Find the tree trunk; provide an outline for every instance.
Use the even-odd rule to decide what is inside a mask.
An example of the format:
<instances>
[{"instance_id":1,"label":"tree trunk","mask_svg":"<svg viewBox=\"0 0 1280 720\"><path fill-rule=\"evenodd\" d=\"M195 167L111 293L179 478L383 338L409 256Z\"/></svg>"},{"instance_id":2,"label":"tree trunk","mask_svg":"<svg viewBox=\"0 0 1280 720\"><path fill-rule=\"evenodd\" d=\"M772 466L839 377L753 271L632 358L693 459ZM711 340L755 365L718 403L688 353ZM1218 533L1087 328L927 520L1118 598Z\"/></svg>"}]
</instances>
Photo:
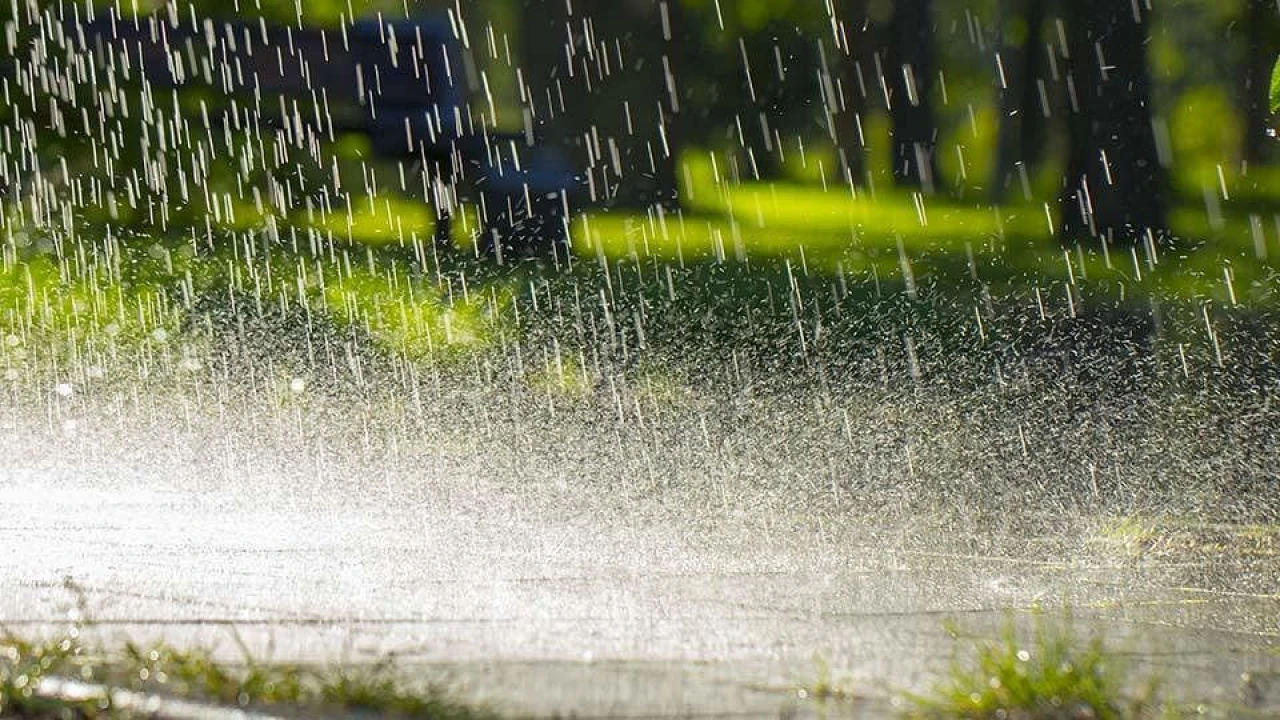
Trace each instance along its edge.
<instances>
[{"instance_id":1,"label":"tree trunk","mask_svg":"<svg viewBox=\"0 0 1280 720\"><path fill-rule=\"evenodd\" d=\"M1274 143L1267 135L1269 114L1269 90L1272 70L1280 48L1280 11L1275 0L1245 0L1245 23L1248 45L1243 77L1243 88L1245 131L1242 150L1242 160L1249 165L1263 164L1273 157L1272 147Z\"/></svg>"},{"instance_id":2,"label":"tree trunk","mask_svg":"<svg viewBox=\"0 0 1280 720\"><path fill-rule=\"evenodd\" d=\"M1150 12L1127 0L1072 0L1067 3L1069 131L1070 148L1061 211L1060 238L1066 243L1088 237L1132 243L1149 232L1161 233L1165 228L1164 177L1154 139L1146 50Z\"/></svg>"},{"instance_id":3,"label":"tree trunk","mask_svg":"<svg viewBox=\"0 0 1280 720\"><path fill-rule=\"evenodd\" d=\"M933 46L932 0L896 0L888 27L889 41L887 65L883 70L888 84L892 133L892 157L894 178L898 186L933 193L939 184L936 159L937 131L932 102L932 92L937 71Z\"/></svg>"},{"instance_id":4,"label":"tree trunk","mask_svg":"<svg viewBox=\"0 0 1280 720\"><path fill-rule=\"evenodd\" d=\"M1044 0L1002 0L998 73L1000 108L995 167L990 196L993 203L1001 203L1007 198L1011 184L1020 181L1019 175L1032 172L1042 158L1048 117L1048 94L1043 75L1043 29L1045 10Z\"/></svg>"},{"instance_id":5,"label":"tree trunk","mask_svg":"<svg viewBox=\"0 0 1280 720\"><path fill-rule=\"evenodd\" d=\"M662 44L663 73L660 105L666 110L663 117L665 145L663 156L657 160L654 184L656 203L669 210L680 209L679 184L680 151L684 148L685 135L686 98L681 74L686 65L685 49L691 41L681 0L659 0L658 7Z\"/></svg>"},{"instance_id":6,"label":"tree trunk","mask_svg":"<svg viewBox=\"0 0 1280 720\"><path fill-rule=\"evenodd\" d=\"M761 180L776 180L784 175L784 151L779 146L782 137L779 127L785 127L789 120L787 116L793 109L788 100L787 78L775 70L774 49L779 47L778 27L768 23L762 27L752 29L739 39L737 51L741 65L741 88L748 101L743 103L742 111L734 113L733 121L742 147L741 174L744 179Z\"/></svg>"},{"instance_id":7,"label":"tree trunk","mask_svg":"<svg viewBox=\"0 0 1280 720\"><path fill-rule=\"evenodd\" d=\"M742 132L743 156L742 160L744 179L766 181L779 179L784 173L784 166L778 148L769 112L754 107L751 111L741 113L735 118L735 122L740 125Z\"/></svg>"},{"instance_id":8,"label":"tree trunk","mask_svg":"<svg viewBox=\"0 0 1280 720\"><path fill-rule=\"evenodd\" d=\"M831 116L832 130L841 165L840 170L845 181L855 186L865 185L866 163L866 150L860 121L870 105L868 94L875 86L875 68L876 38L868 11L867 0L836 0L837 30L836 36L837 54L833 85L829 90L835 96L828 99L828 111Z\"/></svg>"},{"instance_id":9,"label":"tree trunk","mask_svg":"<svg viewBox=\"0 0 1280 720\"><path fill-rule=\"evenodd\" d=\"M675 0L529 0L524 3L523 60L530 112L541 135L550 146L562 148L586 177L585 199L595 205L631 207L678 206L676 163L681 135L678 121L682 115L677 52L683 41L683 13Z\"/></svg>"}]
</instances>

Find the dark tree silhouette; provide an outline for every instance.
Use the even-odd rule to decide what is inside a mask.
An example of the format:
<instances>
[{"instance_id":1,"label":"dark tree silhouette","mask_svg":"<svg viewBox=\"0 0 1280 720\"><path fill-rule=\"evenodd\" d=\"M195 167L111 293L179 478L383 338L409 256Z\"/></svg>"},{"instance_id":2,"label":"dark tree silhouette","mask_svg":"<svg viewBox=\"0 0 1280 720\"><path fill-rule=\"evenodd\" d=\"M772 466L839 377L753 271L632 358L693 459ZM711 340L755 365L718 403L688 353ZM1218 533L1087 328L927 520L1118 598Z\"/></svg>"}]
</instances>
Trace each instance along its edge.
<instances>
[{"instance_id":1,"label":"dark tree silhouette","mask_svg":"<svg viewBox=\"0 0 1280 720\"><path fill-rule=\"evenodd\" d=\"M774 179L783 175L785 151L780 145L788 138L807 129L812 119L810 102L816 89L812 69L818 65L809 34L790 22L777 20L746 33L739 41L737 51L740 69L742 107L733 111L735 133L740 129L745 158L742 174L751 179Z\"/></svg>"},{"instance_id":2,"label":"dark tree silhouette","mask_svg":"<svg viewBox=\"0 0 1280 720\"><path fill-rule=\"evenodd\" d=\"M937 68L933 44L934 34L932 0L896 0L889 23L887 61L883 71L889 90L890 111L892 130L892 157L895 182L900 186L932 192L937 188L938 176L936 159L937 127L933 109L932 94Z\"/></svg>"},{"instance_id":3,"label":"dark tree silhouette","mask_svg":"<svg viewBox=\"0 0 1280 720\"><path fill-rule=\"evenodd\" d=\"M1138 240L1148 232L1161 233L1165 228L1165 181L1154 138L1146 48L1150 15L1144 4L1124 0L1072 0L1066 3L1068 59L1067 85L1070 147L1061 210L1061 239L1072 242L1083 237L1109 239L1119 242Z\"/></svg>"},{"instance_id":4,"label":"dark tree silhouette","mask_svg":"<svg viewBox=\"0 0 1280 720\"><path fill-rule=\"evenodd\" d=\"M587 176L587 199L598 204L635 207L678 207L676 165L681 137L680 50L683 45L683 12L676 0L529 0L523 4L523 66L528 108L542 137L550 144L563 147Z\"/></svg>"},{"instance_id":5,"label":"dark tree silhouette","mask_svg":"<svg viewBox=\"0 0 1280 720\"><path fill-rule=\"evenodd\" d=\"M991 190L992 201L998 203L1005 200L1013 184L1019 182L1020 171L1030 173L1039 163L1042 158L1050 110L1050 98L1044 47L1045 0L1001 0L1001 26L998 52L997 79L1000 112L995 164Z\"/></svg>"},{"instance_id":6,"label":"dark tree silhouette","mask_svg":"<svg viewBox=\"0 0 1280 720\"><path fill-rule=\"evenodd\" d=\"M1243 82L1242 92L1245 128L1241 158L1250 165L1267 162L1274 154L1274 144L1266 134L1270 112L1269 103L1269 91L1272 69L1280 50L1280 9L1275 0L1245 0L1244 26L1247 38L1247 48L1242 76Z\"/></svg>"},{"instance_id":7,"label":"dark tree silhouette","mask_svg":"<svg viewBox=\"0 0 1280 720\"><path fill-rule=\"evenodd\" d=\"M828 99L828 110L831 114L832 130L840 158L841 170L845 180L855 185L864 185L866 171L865 146L861 121L871 103L870 93L877 87L876 70L877 37L868 12L868 0L836 0L836 52L833 86L828 90L835 96Z\"/></svg>"}]
</instances>

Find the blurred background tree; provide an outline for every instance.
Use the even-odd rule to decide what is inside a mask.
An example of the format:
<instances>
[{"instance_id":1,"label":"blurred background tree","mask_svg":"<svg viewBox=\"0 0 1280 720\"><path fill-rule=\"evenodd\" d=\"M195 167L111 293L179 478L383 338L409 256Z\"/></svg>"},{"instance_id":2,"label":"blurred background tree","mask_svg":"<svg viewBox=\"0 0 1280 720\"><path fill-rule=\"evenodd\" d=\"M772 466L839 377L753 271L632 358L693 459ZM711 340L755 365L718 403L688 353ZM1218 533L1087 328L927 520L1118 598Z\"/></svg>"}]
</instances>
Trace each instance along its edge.
<instances>
[{"instance_id":1,"label":"blurred background tree","mask_svg":"<svg viewBox=\"0 0 1280 720\"><path fill-rule=\"evenodd\" d=\"M683 87L682 57L690 42L680 5L673 0L528 0L521 7L521 93L524 113L535 122L543 140L570 149L576 166L587 170L591 199L599 204L638 207L673 206L677 203L676 164L683 138Z\"/></svg>"},{"instance_id":2,"label":"blurred background tree","mask_svg":"<svg viewBox=\"0 0 1280 720\"><path fill-rule=\"evenodd\" d=\"M1251 164L1260 164L1275 160L1275 142L1269 142L1266 132L1269 110L1268 91L1274 66L1280 53L1280 5L1270 0L1246 0L1240 13L1245 35L1241 74L1240 103L1244 117L1243 147L1241 151L1242 161Z\"/></svg>"},{"instance_id":3,"label":"blurred background tree","mask_svg":"<svg viewBox=\"0 0 1280 720\"><path fill-rule=\"evenodd\" d=\"M484 123L529 132L562 149L591 177L595 202L620 207L678 206L677 186L689 182L684 160L715 153L729 180L846 184L855 192L896 186L975 201L1054 203L1063 235L1135 236L1167 226L1165 207L1183 197L1195 200L1223 179L1274 193L1276 144L1266 138L1268 74L1280 50L1280 22L1275 0L1168 0L1152 10L1128 0L488 0L426 2L421 0L107 0L96 5L125 15L154 13L337 28L355 18L437 14L467 39L465 75ZM80 132L85 91L41 81L47 70L66 70L67 48L44 37L85 5L13 0L0 5L5 34L3 183L31 190L33 172L59 188L98 161ZM121 146L117 187L97 192L102 210L84 221L179 228L204 224L216 207L199 192L161 209L154 200L173 190L181 158L158 163L157 146L145 147L133 124L119 115L111 132ZM244 175L209 161L202 168L220 192L250 203ZM193 90L147 101L196 118L207 96ZM340 157L366 156L357 138L330 149ZM308 197L310 180L289 179L296 197ZM279 173L300 173L282 162Z\"/></svg>"},{"instance_id":4,"label":"blurred background tree","mask_svg":"<svg viewBox=\"0 0 1280 720\"><path fill-rule=\"evenodd\" d=\"M1068 98L1068 130L1069 148L1061 206L1061 237L1067 241L1098 237L1130 243L1149 232L1163 235L1167 231L1165 176L1157 153L1146 46L1152 12L1126 0L1075 0L1068 5L1065 21L1066 40L1063 54Z\"/></svg>"}]
</instances>

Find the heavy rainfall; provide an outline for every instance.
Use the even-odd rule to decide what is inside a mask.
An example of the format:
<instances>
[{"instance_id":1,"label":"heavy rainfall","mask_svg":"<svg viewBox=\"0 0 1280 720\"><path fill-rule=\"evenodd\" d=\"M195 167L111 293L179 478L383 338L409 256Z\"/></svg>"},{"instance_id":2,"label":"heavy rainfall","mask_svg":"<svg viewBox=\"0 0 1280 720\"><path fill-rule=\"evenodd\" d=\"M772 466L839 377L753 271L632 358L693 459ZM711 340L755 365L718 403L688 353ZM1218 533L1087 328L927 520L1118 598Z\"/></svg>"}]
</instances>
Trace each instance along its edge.
<instances>
[{"instance_id":1,"label":"heavy rainfall","mask_svg":"<svg viewBox=\"0 0 1280 720\"><path fill-rule=\"evenodd\" d=\"M0 13L0 607L0 717L127 717L338 716L369 711L440 717L470 705L512 715L1057 717L1264 716L1280 712L1280 285L1279 3L1274 0L114 0L2 0ZM460 706L403 706L325 686L319 706L276 701L275 684L249 685L262 663L335 666L347 690L366 671L403 688L444 686ZM1109 699L1048 690L1019 706L1007 686L1048 656L1054 678L1087 665L1055 656L1060 641L1122 675ZM234 692L180 686L150 647L224 664ZM1008 678L989 668L1002 637L1009 643ZM972 689L957 668L982 663Z\"/></svg>"}]
</instances>

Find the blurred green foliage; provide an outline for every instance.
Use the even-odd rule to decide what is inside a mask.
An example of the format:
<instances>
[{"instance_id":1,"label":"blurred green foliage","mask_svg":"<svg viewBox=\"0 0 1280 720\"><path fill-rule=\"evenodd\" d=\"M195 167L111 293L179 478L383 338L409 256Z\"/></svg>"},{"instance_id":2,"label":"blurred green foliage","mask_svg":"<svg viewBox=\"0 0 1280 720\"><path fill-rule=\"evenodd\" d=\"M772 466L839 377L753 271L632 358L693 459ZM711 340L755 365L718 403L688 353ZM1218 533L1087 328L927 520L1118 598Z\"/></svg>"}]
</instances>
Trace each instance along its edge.
<instances>
[{"instance_id":1,"label":"blurred green foliage","mask_svg":"<svg viewBox=\"0 0 1280 720\"><path fill-rule=\"evenodd\" d=\"M675 70L688 117L682 157L687 211L678 235L662 229L650 218L612 213L579 217L575 244L584 254L627 255L638 245L671 258L686 250L710 257L777 257L806 253L820 266L900 271L899 248L925 250L941 264L962 268L994 238L1021 237L1016 267L1061 276L1060 250L1048 241L1062 172L1061 112L1049 119L1054 141L1005 209L987 206L1000 118L994 62L1001 33L1026 34L1017 22L1003 22L997 0L936 0L935 40L940 52L938 93L939 161L949 196L924 202L890 192L889 127L882 104L868 103L857 122L867 159L864 186L850 189L839 175L839 151L824 109L831 93L855 93L853 80L822 73L845 59L835 45L828 4L794 0L681 0L683 26L672 30L686 50ZM56 16L54 7L29 0L0 3L7 61L0 114L0 154L7 172L3 227L10 236L34 237L50 231L126 242L208 246L231 232L259 234L282 248L323 241L407 248L419 245L434 232L435 215L411 166L374 157L367 137L340 134L317 153L298 152L275 130L218 137L204 131L201 117L226 102L206 89L151 93L137 83L111 88L19 82L18 69L34 74L65 69L70 58L64 46L39 42L37 28ZM1173 281L1178 271L1156 264L1168 285L1220 287L1225 263L1240 277L1265 278L1278 254L1280 171L1239 162L1244 124L1236 68L1245 52L1244 0L1174 0L1155 11L1151 46L1157 119L1178 194L1174 229L1208 248L1180 264L1188 280ZM338 25L355 16L462 11L471 38L467 77L484 79L475 102L497 104L499 118L520 118L519 45L559 39L520 35L520 0L476 0L462 4L397 0L183 0L174 6L160 0L106 1L97 4L129 13L174 12L180 16L255 18L284 25ZM764 116L782 141L776 177L769 184L752 184L738 144ZM150 114L183 119L187 130L162 142L139 130L139 118ZM476 227L473 207L454 218L465 250ZM84 114L95 133L82 131L82 109L102 107L109 93L115 108L102 119ZM872 23L886 21L892 0L871 0L865 7ZM108 137L116 158L104 165L101 134ZM1280 101L1279 67L1271 86L1272 105ZM185 181L199 164L203 186ZM22 254L35 255L38 242L21 245ZM879 93L874 77L866 76L868 94Z\"/></svg>"},{"instance_id":2,"label":"blurred green foliage","mask_svg":"<svg viewBox=\"0 0 1280 720\"><path fill-rule=\"evenodd\" d=\"M1280 62L1277 62L1272 73L1270 87L1270 108L1273 113L1280 112Z\"/></svg>"},{"instance_id":3,"label":"blurred green foliage","mask_svg":"<svg viewBox=\"0 0 1280 720\"><path fill-rule=\"evenodd\" d=\"M785 23L811 30L821 29L826 20L826 11L805 0L735 0L731 2L720 0L685 0L685 8L691 17L710 21L707 26L697 23L701 35L715 42L731 42L735 34L761 32L776 23ZM724 30L723 35L715 30Z\"/></svg>"},{"instance_id":4,"label":"blurred green foliage","mask_svg":"<svg viewBox=\"0 0 1280 720\"><path fill-rule=\"evenodd\" d=\"M1169 114L1169 126L1172 138L1173 156L1179 170L1173 175L1176 186L1197 194L1205 184L1216 185L1218 168L1225 166L1224 172L1233 172L1231 160L1240 144L1243 131L1241 121L1232 110L1231 99L1226 89L1215 85L1202 85L1189 88L1183 93L1178 103Z\"/></svg>"},{"instance_id":5,"label":"blurred green foliage","mask_svg":"<svg viewBox=\"0 0 1280 720\"><path fill-rule=\"evenodd\" d=\"M276 24L298 24L332 26L359 16L385 10L400 10L400 4L383 0L235 0L226 1L208 0L183 0L175 3L171 0L132 0L126 3L115 0L95 0L95 4L101 8L116 8L124 15L147 15L174 7L181 12L192 12L202 18L249 20L260 18Z\"/></svg>"}]
</instances>

